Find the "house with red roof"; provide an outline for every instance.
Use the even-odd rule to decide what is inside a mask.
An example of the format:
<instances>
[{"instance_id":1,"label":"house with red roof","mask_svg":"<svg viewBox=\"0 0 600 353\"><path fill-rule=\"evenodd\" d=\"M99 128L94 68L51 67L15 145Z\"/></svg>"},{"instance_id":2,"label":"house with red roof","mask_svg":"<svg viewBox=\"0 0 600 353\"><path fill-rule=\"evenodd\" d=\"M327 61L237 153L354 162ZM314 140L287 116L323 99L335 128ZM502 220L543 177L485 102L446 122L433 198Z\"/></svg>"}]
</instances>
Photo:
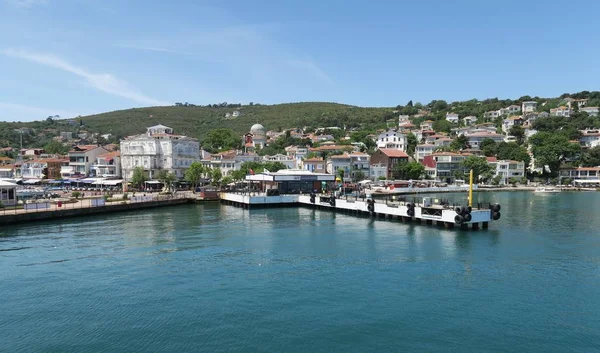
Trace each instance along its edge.
<instances>
[{"instance_id":1,"label":"house with red roof","mask_svg":"<svg viewBox=\"0 0 600 353\"><path fill-rule=\"evenodd\" d=\"M392 172L396 164L403 162L408 162L409 156L405 152L395 149L391 149L383 148L375 151L371 156L370 167L371 165L371 177L376 179L382 177L389 179L393 178L392 177Z\"/></svg>"}]
</instances>

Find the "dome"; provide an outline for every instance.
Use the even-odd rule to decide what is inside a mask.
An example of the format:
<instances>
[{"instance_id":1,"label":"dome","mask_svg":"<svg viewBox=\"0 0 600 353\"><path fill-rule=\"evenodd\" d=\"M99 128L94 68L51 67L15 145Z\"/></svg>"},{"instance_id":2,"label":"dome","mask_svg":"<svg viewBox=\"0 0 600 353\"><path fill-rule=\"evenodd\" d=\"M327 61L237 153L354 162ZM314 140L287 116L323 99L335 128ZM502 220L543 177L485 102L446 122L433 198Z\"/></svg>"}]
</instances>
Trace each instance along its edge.
<instances>
[{"instance_id":1,"label":"dome","mask_svg":"<svg viewBox=\"0 0 600 353\"><path fill-rule=\"evenodd\" d=\"M265 133L265 129L263 125L256 123L258 124L255 124L251 127L250 132L254 134L263 134Z\"/></svg>"}]
</instances>

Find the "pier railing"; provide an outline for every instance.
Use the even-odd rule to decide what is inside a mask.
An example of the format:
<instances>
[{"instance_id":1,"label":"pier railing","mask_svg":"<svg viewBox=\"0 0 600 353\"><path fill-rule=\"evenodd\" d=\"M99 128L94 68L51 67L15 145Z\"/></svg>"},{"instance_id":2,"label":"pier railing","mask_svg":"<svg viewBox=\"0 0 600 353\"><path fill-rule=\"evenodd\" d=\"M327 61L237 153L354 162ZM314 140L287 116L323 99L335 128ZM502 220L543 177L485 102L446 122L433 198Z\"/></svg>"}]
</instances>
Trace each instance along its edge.
<instances>
[{"instance_id":1,"label":"pier railing","mask_svg":"<svg viewBox=\"0 0 600 353\"><path fill-rule=\"evenodd\" d=\"M180 199L188 199L192 197L191 192L177 192L172 194L135 193L137 195L132 195L125 198L112 198L97 197L78 199L48 199L34 200L22 203L15 206L6 206L0 207L0 216L7 215L11 215L23 213L52 212L66 210L89 208L106 207L122 204L135 204L157 202Z\"/></svg>"}]
</instances>

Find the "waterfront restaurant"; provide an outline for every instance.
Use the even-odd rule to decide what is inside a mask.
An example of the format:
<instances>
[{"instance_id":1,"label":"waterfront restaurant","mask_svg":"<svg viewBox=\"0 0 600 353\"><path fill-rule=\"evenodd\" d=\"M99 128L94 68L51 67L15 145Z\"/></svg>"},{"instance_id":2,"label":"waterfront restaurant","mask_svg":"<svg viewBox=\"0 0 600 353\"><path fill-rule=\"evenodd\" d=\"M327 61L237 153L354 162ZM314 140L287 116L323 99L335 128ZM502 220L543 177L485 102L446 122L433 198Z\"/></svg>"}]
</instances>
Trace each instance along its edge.
<instances>
[{"instance_id":1,"label":"waterfront restaurant","mask_svg":"<svg viewBox=\"0 0 600 353\"><path fill-rule=\"evenodd\" d=\"M0 204L4 206L13 206L17 204L17 200L16 189L17 185L8 181L0 180Z\"/></svg>"},{"instance_id":2,"label":"waterfront restaurant","mask_svg":"<svg viewBox=\"0 0 600 353\"><path fill-rule=\"evenodd\" d=\"M266 190L278 190L280 194L307 194L314 191L319 192L331 189L331 184L335 182L335 175L322 173L313 173L307 170L293 169L284 169L277 172L265 172L258 174L246 176L246 180L252 182L260 182L262 192L269 192Z\"/></svg>"}]
</instances>

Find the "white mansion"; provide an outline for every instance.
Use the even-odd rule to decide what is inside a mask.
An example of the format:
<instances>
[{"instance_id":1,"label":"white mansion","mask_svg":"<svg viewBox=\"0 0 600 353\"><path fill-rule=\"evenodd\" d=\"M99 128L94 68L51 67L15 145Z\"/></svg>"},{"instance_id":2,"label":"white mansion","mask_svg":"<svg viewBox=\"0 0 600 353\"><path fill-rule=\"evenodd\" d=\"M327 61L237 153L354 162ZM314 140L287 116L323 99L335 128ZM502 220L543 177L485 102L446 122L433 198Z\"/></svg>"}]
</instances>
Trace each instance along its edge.
<instances>
[{"instance_id":1,"label":"white mansion","mask_svg":"<svg viewBox=\"0 0 600 353\"><path fill-rule=\"evenodd\" d=\"M158 125L147 128L147 133L128 137L120 141L122 176L126 179L130 179L133 174L133 169L138 166L143 167L147 174L152 179L158 171L163 170L173 173L179 178L183 178L185 170L190 166L192 162L201 161L199 143L197 139L174 134L173 129L162 125Z\"/></svg>"}]
</instances>

